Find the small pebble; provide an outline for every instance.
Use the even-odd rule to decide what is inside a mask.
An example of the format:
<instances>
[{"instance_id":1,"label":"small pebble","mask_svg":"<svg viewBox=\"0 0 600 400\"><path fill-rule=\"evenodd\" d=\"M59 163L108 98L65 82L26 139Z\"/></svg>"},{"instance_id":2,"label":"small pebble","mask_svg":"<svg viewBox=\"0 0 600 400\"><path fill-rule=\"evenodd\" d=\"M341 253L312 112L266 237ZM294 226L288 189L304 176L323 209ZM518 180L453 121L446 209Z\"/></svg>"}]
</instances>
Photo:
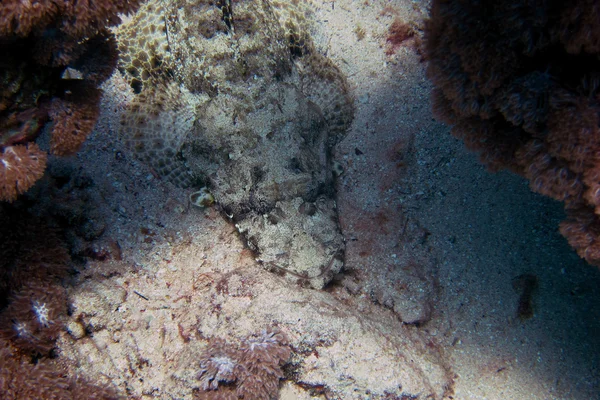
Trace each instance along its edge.
<instances>
[{"instance_id":1,"label":"small pebble","mask_svg":"<svg viewBox=\"0 0 600 400\"><path fill-rule=\"evenodd\" d=\"M86 335L84 326L80 323L75 321L70 321L67 326L67 331L73 338L78 340L82 338Z\"/></svg>"}]
</instances>

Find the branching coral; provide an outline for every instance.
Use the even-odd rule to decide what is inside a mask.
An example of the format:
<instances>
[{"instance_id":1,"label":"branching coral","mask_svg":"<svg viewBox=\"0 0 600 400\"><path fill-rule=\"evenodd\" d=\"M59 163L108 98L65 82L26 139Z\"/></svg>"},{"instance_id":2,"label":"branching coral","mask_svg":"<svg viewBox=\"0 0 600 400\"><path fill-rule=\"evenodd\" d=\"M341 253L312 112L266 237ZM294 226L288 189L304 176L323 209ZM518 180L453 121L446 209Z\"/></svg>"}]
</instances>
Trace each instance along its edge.
<instances>
[{"instance_id":1,"label":"branching coral","mask_svg":"<svg viewBox=\"0 0 600 400\"><path fill-rule=\"evenodd\" d=\"M206 399L271 399L276 398L279 380L284 377L281 366L287 362L291 354L286 337L281 331L275 329L264 330L258 335L249 337L244 340L240 348L236 348L221 339L213 339L206 350L201 355L200 366L201 370L198 376L202 385L202 392L198 393L197 398Z\"/></svg>"},{"instance_id":2,"label":"branching coral","mask_svg":"<svg viewBox=\"0 0 600 400\"><path fill-rule=\"evenodd\" d=\"M0 150L4 168L0 173L0 201L14 201L17 195L27 191L43 173L46 158L36 146L26 145L35 139L40 130L49 119L53 120L51 151L59 156L75 153L93 128L97 118L100 93L96 87L110 76L116 65L117 59L116 42L113 35L104 28L119 23L119 14L132 12L139 6L140 0L118 1L114 0L92 1L41 0L34 1L8 0L0 3L0 49L5 56L0 62ZM78 69L84 79L73 79L65 72L69 69Z\"/></svg>"},{"instance_id":3,"label":"branching coral","mask_svg":"<svg viewBox=\"0 0 600 400\"><path fill-rule=\"evenodd\" d=\"M537 2L506 0L494 2L434 0L426 29L426 56L429 62L428 74L435 86L433 93L433 108L438 117L453 126L452 134L464 140L468 147L479 152L484 163L492 170L507 168L529 179L532 190L564 202L568 217L561 225L561 232L582 257L591 263L600 265L600 218L600 72L600 6L593 0L580 0L567 3L556 0Z\"/></svg>"}]
</instances>

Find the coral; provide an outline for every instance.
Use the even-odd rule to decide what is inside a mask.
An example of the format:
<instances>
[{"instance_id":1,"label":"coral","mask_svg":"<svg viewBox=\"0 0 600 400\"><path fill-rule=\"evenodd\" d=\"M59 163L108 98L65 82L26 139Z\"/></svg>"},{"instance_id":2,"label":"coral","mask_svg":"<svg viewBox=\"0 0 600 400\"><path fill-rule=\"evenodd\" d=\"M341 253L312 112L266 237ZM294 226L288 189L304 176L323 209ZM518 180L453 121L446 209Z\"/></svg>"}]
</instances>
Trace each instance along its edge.
<instances>
[{"instance_id":1,"label":"coral","mask_svg":"<svg viewBox=\"0 0 600 400\"><path fill-rule=\"evenodd\" d=\"M33 3L29 1L10 0L1 3L0 12L1 16L0 21L0 35L12 35L27 36L34 28L47 26L53 19L56 13L55 4L49 1L37 1Z\"/></svg>"},{"instance_id":2,"label":"coral","mask_svg":"<svg viewBox=\"0 0 600 400\"><path fill-rule=\"evenodd\" d=\"M404 45L411 39L415 37L416 31L415 29L416 28L405 22L397 16L396 16L394 20L390 26L389 26L386 38L386 42L388 46L386 50L386 55L391 56L399 47Z\"/></svg>"},{"instance_id":3,"label":"coral","mask_svg":"<svg viewBox=\"0 0 600 400\"><path fill-rule=\"evenodd\" d=\"M582 53L597 54L600 50L600 24L598 23L600 16L600 5L594 0L573 1L567 5L561 15L561 20L557 30L557 34L568 52L572 54Z\"/></svg>"},{"instance_id":4,"label":"coral","mask_svg":"<svg viewBox=\"0 0 600 400\"><path fill-rule=\"evenodd\" d=\"M600 265L600 253L597 249L600 206L600 89L600 39L599 6L592 0L582 0L571 2L549 1L538 4L525 1L507 0L486 4L476 1L437 1L432 3L431 16L426 25L426 58L429 62L427 72L435 87L433 91L433 109L438 118L453 125L452 133L463 140L468 147L479 152L481 161L492 170L507 168L527 178L532 190L565 203L568 218L561 226L561 231L578 253L590 263Z\"/></svg>"},{"instance_id":5,"label":"coral","mask_svg":"<svg viewBox=\"0 0 600 400\"><path fill-rule=\"evenodd\" d=\"M67 314L67 300L62 281L68 273L70 258L57 230L48 226L44 220L30 216L16 204L0 204L0 391L2 399L112 399L120 398L111 388L96 386L78 377L74 379L67 377L67 373L55 360L56 339L64 328L63 321Z\"/></svg>"},{"instance_id":6,"label":"coral","mask_svg":"<svg viewBox=\"0 0 600 400\"><path fill-rule=\"evenodd\" d=\"M118 48L120 53L119 64L120 71L129 78L130 84L136 93L140 93L145 88L151 87L151 80L161 77L169 70L163 66L171 65L172 61L166 29L166 12L163 2L157 1L148 1L140 7L139 11L135 14L130 22L119 26L117 30Z\"/></svg>"},{"instance_id":7,"label":"coral","mask_svg":"<svg viewBox=\"0 0 600 400\"><path fill-rule=\"evenodd\" d=\"M600 260L600 220L592 207L582 207L577 209L567 210L567 217L565 221L561 222L560 227L561 234L566 237L570 245L577 250L579 255L589 261Z\"/></svg>"},{"instance_id":8,"label":"coral","mask_svg":"<svg viewBox=\"0 0 600 400\"><path fill-rule=\"evenodd\" d=\"M0 35L16 35L24 37L31 34L50 33L52 32L43 32L47 29L57 29L73 37L80 37L91 36L104 27L117 25L121 21L118 14L127 14L133 11L138 7L141 0L129 0L125 1L105 0L99 1L81 0L76 2L65 0L41 0L37 1L5 0L0 7Z\"/></svg>"},{"instance_id":9,"label":"coral","mask_svg":"<svg viewBox=\"0 0 600 400\"><path fill-rule=\"evenodd\" d=\"M200 372L198 376L204 391L213 390L218 390L220 382L227 384L235 382L237 378L235 370L239 368L239 362L240 356L236 349L222 339L216 338L211 341L207 349L200 355Z\"/></svg>"},{"instance_id":10,"label":"coral","mask_svg":"<svg viewBox=\"0 0 600 400\"><path fill-rule=\"evenodd\" d=\"M77 83L61 98L54 98L51 103L49 111L49 115L53 122L51 137L51 152L56 155L63 156L74 154L81 146L94 127L99 114L100 90L96 88L91 84L84 81L74 81Z\"/></svg>"},{"instance_id":11,"label":"coral","mask_svg":"<svg viewBox=\"0 0 600 400\"><path fill-rule=\"evenodd\" d=\"M67 275L69 258L65 247L56 230L50 228L41 220L30 217L11 206L7 205L0 209L0 241L4 244L0 249L0 306L8 304L0 313L0 337L10 342L23 353L34 355L48 355L54 346L58 334L62 328L62 319L66 314L67 305L65 291L60 282Z\"/></svg>"},{"instance_id":12,"label":"coral","mask_svg":"<svg viewBox=\"0 0 600 400\"><path fill-rule=\"evenodd\" d=\"M261 334L246 339L243 343L241 348L242 356L241 363L244 367L244 371L241 377L237 391L238 397L242 398L265 399L275 398L277 394L279 380L283 378L283 372L280 367L287 362L290 357L291 353L286 337L281 331L275 330L263 330Z\"/></svg>"},{"instance_id":13,"label":"coral","mask_svg":"<svg viewBox=\"0 0 600 400\"><path fill-rule=\"evenodd\" d=\"M52 364L44 360L40 360L35 364L14 355L9 349L7 343L0 341L0 391L2 398L8 400L31 399L43 399L72 400L79 399L100 400L119 399L115 391L107 387L97 386L80 379L70 379L66 377L64 371Z\"/></svg>"},{"instance_id":14,"label":"coral","mask_svg":"<svg viewBox=\"0 0 600 400\"><path fill-rule=\"evenodd\" d=\"M33 1L7 0L0 3L0 49L5 56L0 63L0 148L5 162L15 162L7 159L13 150L21 156L28 150L30 156L21 158L22 164L12 165L11 170L4 169L0 190L0 201L14 201L17 195L26 191L42 176L45 159L38 148L28 144L35 140L41 128L52 118L53 122L51 151L58 155L74 154L92 130L97 118L100 93L96 87L109 77L116 65L117 53L115 37L105 28L120 23L119 14L132 12L138 7L140 0L116 1L112 0L96 1ZM79 77L74 79L69 71L78 69Z\"/></svg>"},{"instance_id":15,"label":"coral","mask_svg":"<svg viewBox=\"0 0 600 400\"><path fill-rule=\"evenodd\" d=\"M20 145L8 146L3 149L0 158L0 201L14 201L18 195L27 191L36 181L42 177L46 166L47 154L41 150L35 143L29 143L25 145Z\"/></svg>"},{"instance_id":16,"label":"coral","mask_svg":"<svg viewBox=\"0 0 600 400\"><path fill-rule=\"evenodd\" d=\"M66 315L66 296L63 288L57 285L43 284L29 284L13 295L8 306L0 316L0 336L11 343L23 352L35 355L48 355L54 346L59 333L63 327L61 318Z\"/></svg>"},{"instance_id":17,"label":"coral","mask_svg":"<svg viewBox=\"0 0 600 400\"><path fill-rule=\"evenodd\" d=\"M27 285L32 283L47 284L58 282L67 275L69 258L68 253L56 230L51 228L40 219L31 217L8 205L0 208L0 306L4 306L9 295L17 293Z\"/></svg>"},{"instance_id":18,"label":"coral","mask_svg":"<svg viewBox=\"0 0 600 400\"><path fill-rule=\"evenodd\" d=\"M82 53L78 60L72 65L74 69L82 73L84 79L96 86L101 85L104 81L110 77L117 66L119 56L115 37L110 31L103 29L98 32L95 36L87 40L82 47Z\"/></svg>"},{"instance_id":19,"label":"coral","mask_svg":"<svg viewBox=\"0 0 600 400\"><path fill-rule=\"evenodd\" d=\"M287 362L291 354L286 337L282 332L276 329L268 329L262 331L259 335L251 336L245 339L240 347L236 348L221 339L212 339L207 348L200 356L200 372L198 376L202 386L202 391L197 394L196 398L217 399L272 399L277 397L279 379L283 378L281 366Z\"/></svg>"},{"instance_id":20,"label":"coral","mask_svg":"<svg viewBox=\"0 0 600 400\"><path fill-rule=\"evenodd\" d=\"M306 98L317 106L318 111L327 122L330 132L327 144L332 146L343 137L352 119L354 110L345 78L331 60L321 54L314 48L301 12L284 4L259 4L248 2L237 5L234 22L236 37L233 41L220 10L210 2L178 1L169 6L159 1L148 1L131 20L117 29L117 36L120 53L119 68L139 97L132 105L129 114L124 117L122 133L126 141L133 145L135 151L163 176L158 165L165 164L165 158L174 158L192 126L178 133L180 143L175 146L159 147L155 153L160 161L151 161L145 146L140 150L136 147L142 139L154 143L159 132L167 143L173 140L174 133L168 129L159 129L153 124L141 124L139 114L152 115L164 109L183 112L182 120L187 121L192 115L196 121L213 107L227 107L221 112L232 112L242 117L260 106L252 105L273 79L281 79L293 71L289 56L293 56L299 76L299 82L294 82ZM228 147L244 145L242 139L231 139ZM214 105L207 101L207 95L215 101ZM220 132L229 127L219 125ZM182 107L185 101L190 103L188 107ZM214 121L223 125L229 121Z\"/></svg>"},{"instance_id":21,"label":"coral","mask_svg":"<svg viewBox=\"0 0 600 400\"><path fill-rule=\"evenodd\" d=\"M135 151L139 158L153 167L159 175L168 179L182 188L191 185L192 177L190 172L182 161L177 157L187 136L192 130L195 118L195 106L197 102L185 88L181 87L175 83L167 85L159 85L149 88L139 95L129 107L121 122L121 131L124 136L126 144Z\"/></svg>"}]
</instances>

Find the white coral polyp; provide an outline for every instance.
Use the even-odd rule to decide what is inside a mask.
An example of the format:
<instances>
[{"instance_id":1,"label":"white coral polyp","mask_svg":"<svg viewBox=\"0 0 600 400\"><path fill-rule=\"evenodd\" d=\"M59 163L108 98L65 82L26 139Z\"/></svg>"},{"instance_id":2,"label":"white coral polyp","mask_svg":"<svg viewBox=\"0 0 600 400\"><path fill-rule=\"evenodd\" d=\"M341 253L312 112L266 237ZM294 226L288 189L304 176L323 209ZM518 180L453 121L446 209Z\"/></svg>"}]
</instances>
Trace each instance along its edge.
<instances>
[{"instance_id":1,"label":"white coral polyp","mask_svg":"<svg viewBox=\"0 0 600 400\"><path fill-rule=\"evenodd\" d=\"M49 313L49 309L47 307L45 303L40 304L37 301L33 303L33 310L35 314L39 324L43 326L44 327L48 327L50 323L48 313Z\"/></svg>"},{"instance_id":2,"label":"white coral polyp","mask_svg":"<svg viewBox=\"0 0 600 400\"><path fill-rule=\"evenodd\" d=\"M235 360L225 356L218 356L214 357L211 357L206 363L201 365L202 370L200 374L202 378L204 390L217 390L219 382L228 383L234 382L235 380L234 370L237 364Z\"/></svg>"},{"instance_id":3,"label":"white coral polyp","mask_svg":"<svg viewBox=\"0 0 600 400\"><path fill-rule=\"evenodd\" d=\"M22 338L29 337L30 333L25 323L19 322L15 322L13 326L14 329L18 337Z\"/></svg>"},{"instance_id":4,"label":"white coral polyp","mask_svg":"<svg viewBox=\"0 0 600 400\"><path fill-rule=\"evenodd\" d=\"M259 336L255 338L251 338L247 340L248 349L251 351L255 351L258 348L264 349L268 349L272 346L279 346L280 344L277 336L277 332L271 331L263 330Z\"/></svg>"}]
</instances>

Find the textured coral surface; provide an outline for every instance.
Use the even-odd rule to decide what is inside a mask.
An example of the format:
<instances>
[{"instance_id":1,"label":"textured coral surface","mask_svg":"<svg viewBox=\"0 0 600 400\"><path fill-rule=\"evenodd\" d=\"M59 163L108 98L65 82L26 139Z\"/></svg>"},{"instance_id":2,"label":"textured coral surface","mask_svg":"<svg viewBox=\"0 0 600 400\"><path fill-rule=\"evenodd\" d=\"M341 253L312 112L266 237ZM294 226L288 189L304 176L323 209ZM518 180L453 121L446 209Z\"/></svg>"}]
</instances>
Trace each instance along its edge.
<instances>
[{"instance_id":1,"label":"textured coral surface","mask_svg":"<svg viewBox=\"0 0 600 400\"><path fill-rule=\"evenodd\" d=\"M439 118L453 125L452 134L464 140L468 147L479 152L481 160L492 170L507 168L529 179L531 189L565 203L568 219L561 224L561 231L578 253L590 263L600 265L600 237L598 231L600 208L600 161L598 157L600 146L600 62L598 58L600 38L599 7L596 1L584 0L572 2L550 1L540 3L506 0L487 4L476 1L434 1L426 32L428 74L436 87L433 94L434 109Z\"/></svg>"}]
</instances>

